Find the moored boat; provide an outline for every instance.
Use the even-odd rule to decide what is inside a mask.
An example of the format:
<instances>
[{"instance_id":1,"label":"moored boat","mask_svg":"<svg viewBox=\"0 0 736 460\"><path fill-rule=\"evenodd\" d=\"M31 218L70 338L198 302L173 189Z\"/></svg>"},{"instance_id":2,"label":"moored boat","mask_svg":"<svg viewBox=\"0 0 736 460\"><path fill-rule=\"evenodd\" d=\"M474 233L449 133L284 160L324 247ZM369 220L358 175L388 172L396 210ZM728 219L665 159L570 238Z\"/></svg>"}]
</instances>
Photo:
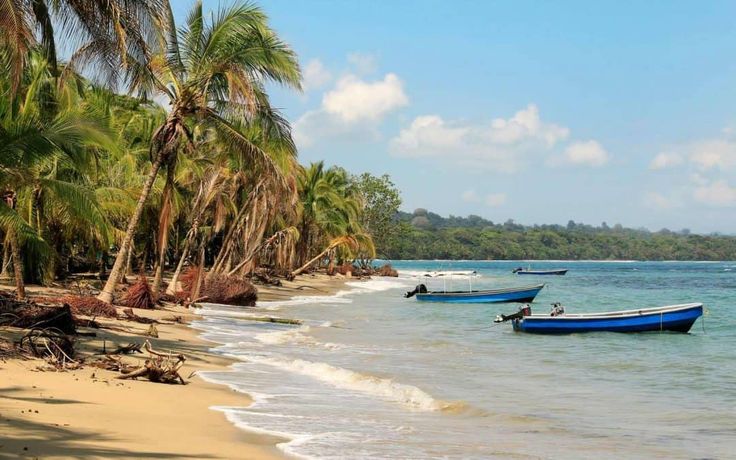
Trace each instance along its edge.
<instances>
[{"instance_id":1,"label":"moored boat","mask_svg":"<svg viewBox=\"0 0 736 460\"><path fill-rule=\"evenodd\" d=\"M569 269L561 269L541 270L537 270L525 269L520 267L513 270L512 269L512 273L519 275L565 275Z\"/></svg>"},{"instance_id":2,"label":"moored boat","mask_svg":"<svg viewBox=\"0 0 736 460\"><path fill-rule=\"evenodd\" d=\"M443 277L464 276L474 276L478 273L474 270L457 270L453 271L449 270L447 271L430 271L422 273L421 276L426 277Z\"/></svg>"},{"instance_id":3,"label":"moored boat","mask_svg":"<svg viewBox=\"0 0 736 460\"><path fill-rule=\"evenodd\" d=\"M571 314L565 312L563 307L556 303L550 315L531 314L531 307L526 307L512 315L502 315L496 318L495 322L511 321L514 331L544 334L564 334L580 332L642 332L667 331L688 333L695 321L703 315L703 303L691 303L685 304L630 310L614 311L599 313Z\"/></svg>"},{"instance_id":4,"label":"moored boat","mask_svg":"<svg viewBox=\"0 0 736 460\"><path fill-rule=\"evenodd\" d=\"M425 284L420 284L412 291L407 292L404 296L408 298L414 296L420 301L455 303L506 303L517 302L521 303L532 302L544 286L543 284L528 286L515 287L481 290L455 291L427 291Z\"/></svg>"}]
</instances>

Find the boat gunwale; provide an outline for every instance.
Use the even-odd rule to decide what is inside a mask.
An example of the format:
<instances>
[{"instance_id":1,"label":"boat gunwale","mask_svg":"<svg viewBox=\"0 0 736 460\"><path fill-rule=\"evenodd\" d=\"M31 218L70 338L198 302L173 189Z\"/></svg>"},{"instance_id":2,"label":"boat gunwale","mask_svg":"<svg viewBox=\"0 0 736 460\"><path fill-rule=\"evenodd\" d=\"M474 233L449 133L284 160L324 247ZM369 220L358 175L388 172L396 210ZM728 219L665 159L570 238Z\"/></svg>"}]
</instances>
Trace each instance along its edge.
<instances>
[{"instance_id":1,"label":"boat gunwale","mask_svg":"<svg viewBox=\"0 0 736 460\"><path fill-rule=\"evenodd\" d=\"M700 307L704 307L703 303L689 303L682 304L648 308L594 313L565 314L557 316L541 315L537 315L533 314L528 316L524 316L521 320L571 320L590 319L594 320L599 319L615 319L645 316L683 311Z\"/></svg>"},{"instance_id":2,"label":"boat gunwale","mask_svg":"<svg viewBox=\"0 0 736 460\"><path fill-rule=\"evenodd\" d=\"M543 283L541 284L517 287L505 288L486 290L464 291L432 291L424 293L416 293L417 297L430 295L435 296L439 295L458 296L473 296L480 295L499 294L521 292L536 290L541 290L547 285Z\"/></svg>"}]
</instances>

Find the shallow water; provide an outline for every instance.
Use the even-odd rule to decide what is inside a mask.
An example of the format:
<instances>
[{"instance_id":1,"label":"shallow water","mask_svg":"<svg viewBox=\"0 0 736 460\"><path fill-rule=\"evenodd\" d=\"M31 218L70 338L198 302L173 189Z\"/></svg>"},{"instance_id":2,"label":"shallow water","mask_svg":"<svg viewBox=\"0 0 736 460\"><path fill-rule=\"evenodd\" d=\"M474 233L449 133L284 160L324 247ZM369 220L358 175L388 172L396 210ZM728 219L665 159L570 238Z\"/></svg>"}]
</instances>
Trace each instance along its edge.
<instances>
[{"instance_id":1,"label":"shallow water","mask_svg":"<svg viewBox=\"0 0 736 460\"><path fill-rule=\"evenodd\" d=\"M202 309L204 319L194 324L209 339L221 344L217 351L240 359L230 372L209 372L204 377L253 395L255 402L250 408L220 407L232 422L244 428L280 434L290 440L278 446L290 454L315 458L730 458L736 455L736 379L735 263L627 262L533 262L533 268L570 268L567 276L539 277L510 275L511 268L530 263L405 261L393 263L402 277L350 282L347 290L330 297L302 297L286 302L264 302L254 309L210 305ZM457 305L422 303L401 296L418 282L412 275L425 270L462 270L477 269L480 277L430 281L430 288L458 288L532 284L538 281L549 283L532 305L535 312L547 312L551 302L561 301L569 312L600 311L703 301L709 313L687 334L664 333L632 334L601 333L560 336L537 336L511 332L510 324L492 325L496 314L516 311L517 304ZM265 314L306 320L302 326L242 321L243 316Z\"/></svg>"}]
</instances>

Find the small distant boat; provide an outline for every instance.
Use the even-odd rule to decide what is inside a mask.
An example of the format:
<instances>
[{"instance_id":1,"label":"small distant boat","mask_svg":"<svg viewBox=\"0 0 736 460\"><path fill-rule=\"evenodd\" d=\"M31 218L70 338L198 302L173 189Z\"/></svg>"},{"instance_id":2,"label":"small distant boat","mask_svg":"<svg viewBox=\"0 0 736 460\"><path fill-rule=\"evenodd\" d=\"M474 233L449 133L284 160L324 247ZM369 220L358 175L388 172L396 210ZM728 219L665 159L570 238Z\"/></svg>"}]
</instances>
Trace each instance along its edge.
<instances>
[{"instance_id":1,"label":"small distant boat","mask_svg":"<svg viewBox=\"0 0 736 460\"><path fill-rule=\"evenodd\" d=\"M513 270L512 269L512 273L519 275L565 275L569 269L563 269L541 270L537 270L525 269L520 267Z\"/></svg>"},{"instance_id":2,"label":"small distant boat","mask_svg":"<svg viewBox=\"0 0 736 460\"><path fill-rule=\"evenodd\" d=\"M525 303L532 302L544 286L543 284L528 286L481 290L455 291L428 291L424 284L420 284L412 291L408 292L404 295L407 299L416 295L417 300L422 301L454 303L505 303L514 302Z\"/></svg>"},{"instance_id":3,"label":"small distant boat","mask_svg":"<svg viewBox=\"0 0 736 460\"><path fill-rule=\"evenodd\" d=\"M568 314L560 304L553 304L553 309L550 315L531 314L531 307L527 306L516 313L511 315L499 315L494 322L512 321L514 331L544 334L564 334L580 332L640 332L669 331L687 333L695 322L703 313L703 303L690 303L685 304L643 309L581 314Z\"/></svg>"},{"instance_id":4,"label":"small distant boat","mask_svg":"<svg viewBox=\"0 0 736 460\"><path fill-rule=\"evenodd\" d=\"M477 274L477 272L473 270L469 270L467 271L431 271L425 272L420 275L423 277L442 277L463 276L473 276Z\"/></svg>"}]
</instances>

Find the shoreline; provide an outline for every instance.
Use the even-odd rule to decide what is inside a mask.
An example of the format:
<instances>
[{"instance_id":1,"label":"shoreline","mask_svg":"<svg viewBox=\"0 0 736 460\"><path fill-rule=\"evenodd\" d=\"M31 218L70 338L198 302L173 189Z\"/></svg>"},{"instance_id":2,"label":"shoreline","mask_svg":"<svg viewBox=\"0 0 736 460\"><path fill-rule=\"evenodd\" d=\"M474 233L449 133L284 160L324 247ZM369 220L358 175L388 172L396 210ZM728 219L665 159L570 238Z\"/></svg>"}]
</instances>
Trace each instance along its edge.
<instances>
[{"instance_id":1,"label":"shoreline","mask_svg":"<svg viewBox=\"0 0 736 460\"><path fill-rule=\"evenodd\" d=\"M89 366L60 372L40 369L46 362L42 360L0 359L0 450L0 458L188 458L219 458L278 459L291 458L277 446L284 438L241 428L230 422L218 406L248 406L254 402L250 395L192 374L201 371L227 371L236 360L212 351L215 343L202 338L202 331L191 326L191 321L203 318L196 311L177 306L168 305L155 310L136 310L137 314L163 321L179 315L185 323L165 322L156 325L160 337L149 339L156 350L184 354L188 359L180 374L189 382L186 386L158 384L143 380L116 380L117 373ZM292 282L285 281L283 287L259 286L259 301L288 300L297 296L328 296L339 292L350 279L306 274ZM91 354L113 346L142 341L147 325L121 320L97 319L102 323L122 326L121 330L95 329L98 337L78 342L80 352ZM7 338L18 332L0 327L0 335ZM148 355L128 355L127 361L143 360ZM43 288L30 287L29 293L42 292Z\"/></svg>"}]
</instances>

